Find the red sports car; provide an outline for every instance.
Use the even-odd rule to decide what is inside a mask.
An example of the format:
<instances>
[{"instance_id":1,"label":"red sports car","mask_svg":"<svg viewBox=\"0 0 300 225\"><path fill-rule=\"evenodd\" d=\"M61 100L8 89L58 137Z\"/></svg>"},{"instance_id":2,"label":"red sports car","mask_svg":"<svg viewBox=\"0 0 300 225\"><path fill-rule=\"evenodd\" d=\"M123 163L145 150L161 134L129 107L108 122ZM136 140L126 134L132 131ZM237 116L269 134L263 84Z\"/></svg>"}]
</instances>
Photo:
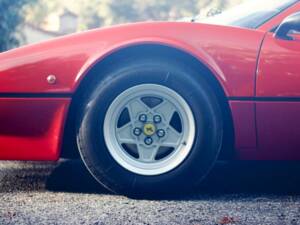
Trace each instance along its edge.
<instances>
[{"instance_id":1,"label":"red sports car","mask_svg":"<svg viewBox=\"0 0 300 225\"><path fill-rule=\"evenodd\" d=\"M194 19L186 22L151 22L131 24L102 29L98 29L12 50L0 54L0 160L57 160L61 157L72 157L79 153L88 170L102 185L117 193L130 194L168 192L188 190L198 185L208 173L218 159L227 160L300 160L300 0L250 0L234 8L203 20Z\"/></svg>"}]
</instances>

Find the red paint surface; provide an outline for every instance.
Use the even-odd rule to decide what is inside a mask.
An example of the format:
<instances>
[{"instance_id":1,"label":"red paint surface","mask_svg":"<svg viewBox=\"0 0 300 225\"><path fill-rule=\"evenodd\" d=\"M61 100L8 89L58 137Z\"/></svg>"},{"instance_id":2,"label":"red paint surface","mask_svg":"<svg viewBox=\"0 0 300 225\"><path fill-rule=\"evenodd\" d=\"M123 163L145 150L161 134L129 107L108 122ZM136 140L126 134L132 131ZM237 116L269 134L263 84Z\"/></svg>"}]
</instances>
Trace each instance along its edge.
<instances>
[{"instance_id":1,"label":"red paint surface","mask_svg":"<svg viewBox=\"0 0 300 225\"><path fill-rule=\"evenodd\" d=\"M275 97L300 97L300 41L290 41L275 39L271 33L266 36L263 44L260 57L258 70L257 87L257 96L262 97L270 96Z\"/></svg>"},{"instance_id":2,"label":"red paint surface","mask_svg":"<svg viewBox=\"0 0 300 225\"><path fill-rule=\"evenodd\" d=\"M234 125L235 137L235 145L237 149L255 149L256 147L256 137L255 116L255 103L250 101L231 101L230 106L232 113ZM241 152L238 154L242 154Z\"/></svg>"},{"instance_id":3,"label":"red paint surface","mask_svg":"<svg viewBox=\"0 0 300 225\"><path fill-rule=\"evenodd\" d=\"M256 106L257 114L258 145L258 149L257 154L251 155L251 159L270 160L300 160L300 102L258 102Z\"/></svg>"},{"instance_id":4,"label":"red paint surface","mask_svg":"<svg viewBox=\"0 0 300 225\"><path fill-rule=\"evenodd\" d=\"M279 100L283 97L292 98L300 98L300 44L299 40L295 41L289 41L276 39L272 33L268 33L263 43L258 66L256 97L277 97L277 102L256 102L256 109L258 146L256 154L252 154L245 157L246 159L263 160L300 160L300 102L283 102ZM284 18L291 14L300 10L300 2L293 7L275 18L263 27L267 29L273 26L278 25Z\"/></svg>"},{"instance_id":5,"label":"red paint surface","mask_svg":"<svg viewBox=\"0 0 300 225\"><path fill-rule=\"evenodd\" d=\"M106 29L95 30L58 39L39 44L21 48L0 54L0 92L29 93L53 93L58 92L71 93L75 91L81 79L85 76L87 71L94 63L113 52L124 47L146 43L156 43L171 46L187 52L193 55L209 67L223 86L226 93L230 96L253 96L256 59L258 50L264 35L264 33L260 31L195 23L177 23L173 22L167 23L155 23L151 22L120 26ZM53 74L57 76L58 80L57 84L52 86L47 84L46 78L49 74Z\"/></svg>"},{"instance_id":6,"label":"red paint surface","mask_svg":"<svg viewBox=\"0 0 300 225\"><path fill-rule=\"evenodd\" d=\"M70 99L48 99L40 98L36 99L24 98L0 98L0 159L5 160L57 160L59 156L60 152L59 152L62 141L64 123L70 101Z\"/></svg>"}]
</instances>

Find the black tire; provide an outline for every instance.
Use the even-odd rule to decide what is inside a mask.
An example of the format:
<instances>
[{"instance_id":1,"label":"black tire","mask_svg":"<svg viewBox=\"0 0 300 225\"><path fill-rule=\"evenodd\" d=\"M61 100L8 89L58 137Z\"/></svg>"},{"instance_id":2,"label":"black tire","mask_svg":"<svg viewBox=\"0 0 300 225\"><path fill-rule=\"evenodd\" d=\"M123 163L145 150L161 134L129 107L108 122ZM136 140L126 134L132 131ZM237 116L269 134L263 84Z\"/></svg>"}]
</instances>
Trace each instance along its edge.
<instances>
[{"instance_id":1,"label":"black tire","mask_svg":"<svg viewBox=\"0 0 300 225\"><path fill-rule=\"evenodd\" d=\"M182 64L170 62L163 60L147 60L145 59L128 62L124 65L120 64L106 73L102 80L95 84L91 94L88 94L80 111L77 123L77 141L81 157L90 172L98 182L113 192L128 195L137 195L141 194L145 195L161 193L169 194L178 192L182 193L197 186L208 173L214 164L217 158L221 147L223 132L223 126L221 113L219 105L215 95L213 91L199 73L189 68ZM192 149L186 159L176 168L164 174L153 176L144 176L133 173L125 169L116 162L110 154L106 146L102 130L106 112L110 105L117 96L124 91L133 86L146 83L159 84L172 89L184 98L189 105L194 115L196 123L196 134L194 143Z\"/></svg>"}]
</instances>

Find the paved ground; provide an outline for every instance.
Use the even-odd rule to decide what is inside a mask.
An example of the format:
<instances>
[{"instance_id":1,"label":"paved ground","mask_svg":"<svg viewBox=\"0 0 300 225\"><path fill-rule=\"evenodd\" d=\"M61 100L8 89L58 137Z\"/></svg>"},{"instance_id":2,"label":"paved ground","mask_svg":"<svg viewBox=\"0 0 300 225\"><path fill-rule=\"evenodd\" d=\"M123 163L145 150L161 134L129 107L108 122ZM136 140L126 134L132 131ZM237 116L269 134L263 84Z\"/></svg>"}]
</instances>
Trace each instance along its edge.
<instances>
[{"instance_id":1,"label":"paved ground","mask_svg":"<svg viewBox=\"0 0 300 225\"><path fill-rule=\"evenodd\" d=\"M240 164L236 163L228 164L220 163L198 191L184 196L177 196L167 199L160 196L155 200L135 200L120 196L112 195L96 184L87 173L79 161L62 161L56 164L52 163L36 163L0 162L0 224L143 224L185 224L204 225L209 224L213 225L236 224L273 224L277 225L294 224L300 224L300 163L285 164L255 163Z\"/></svg>"}]
</instances>

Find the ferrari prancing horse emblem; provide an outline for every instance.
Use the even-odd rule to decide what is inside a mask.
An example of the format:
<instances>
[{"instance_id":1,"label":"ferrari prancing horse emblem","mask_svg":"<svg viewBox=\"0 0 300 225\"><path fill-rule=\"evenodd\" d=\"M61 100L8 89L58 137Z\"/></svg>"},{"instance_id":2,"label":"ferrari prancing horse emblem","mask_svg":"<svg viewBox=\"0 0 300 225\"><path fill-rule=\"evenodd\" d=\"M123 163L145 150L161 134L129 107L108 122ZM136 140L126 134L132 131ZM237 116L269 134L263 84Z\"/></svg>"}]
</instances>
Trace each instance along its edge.
<instances>
[{"instance_id":1,"label":"ferrari prancing horse emblem","mask_svg":"<svg viewBox=\"0 0 300 225\"><path fill-rule=\"evenodd\" d=\"M156 132L156 128L154 124L150 123L148 123L144 125L144 129L143 130L145 135L147 136L151 136Z\"/></svg>"}]
</instances>

